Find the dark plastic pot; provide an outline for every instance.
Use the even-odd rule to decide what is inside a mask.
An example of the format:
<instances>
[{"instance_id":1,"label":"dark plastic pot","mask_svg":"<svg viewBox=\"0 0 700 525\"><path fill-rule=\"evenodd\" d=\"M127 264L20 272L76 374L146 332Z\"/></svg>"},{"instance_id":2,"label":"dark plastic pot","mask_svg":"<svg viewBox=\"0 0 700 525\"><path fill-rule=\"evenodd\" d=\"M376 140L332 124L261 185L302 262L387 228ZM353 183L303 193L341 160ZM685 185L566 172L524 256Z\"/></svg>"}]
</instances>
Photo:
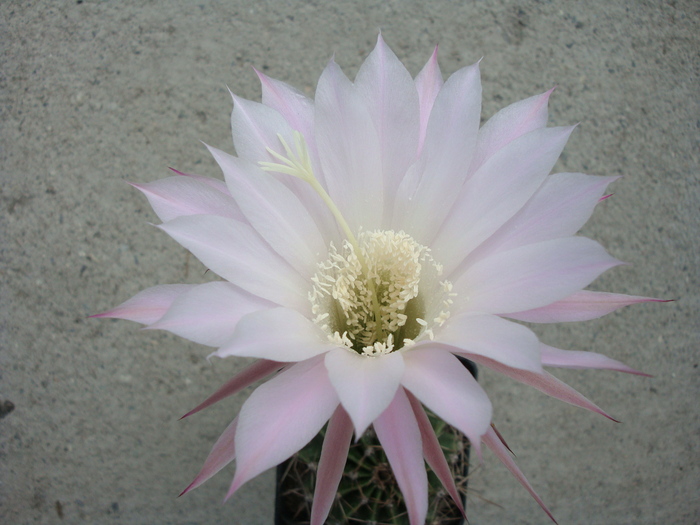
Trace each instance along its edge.
<instances>
[{"instance_id":1,"label":"dark plastic pot","mask_svg":"<svg viewBox=\"0 0 700 525\"><path fill-rule=\"evenodd\" d=\"M336 499L327 522L328 525L358 525L362 524L387 525L409 524L403 500L379 443L372 432L368 431L358 443L351 444L341 486L347 485L351 487L346 493ZM275 507L275 525L309 525L315 482L315 474L323 438L323 431L304 449L277 467L277 477ZM463 435L434 416L429 416L439 436L463 498L464 508L469 462L469 442ZM432 525L463 525L464 519L451 498L445 492L437 478L429 471L430 498L428 523ZM472 362L463 358L458 358L476 379L478 367ZM371 511L374 518L370 520L359 515Z\"/></svg>"}]
</instances>

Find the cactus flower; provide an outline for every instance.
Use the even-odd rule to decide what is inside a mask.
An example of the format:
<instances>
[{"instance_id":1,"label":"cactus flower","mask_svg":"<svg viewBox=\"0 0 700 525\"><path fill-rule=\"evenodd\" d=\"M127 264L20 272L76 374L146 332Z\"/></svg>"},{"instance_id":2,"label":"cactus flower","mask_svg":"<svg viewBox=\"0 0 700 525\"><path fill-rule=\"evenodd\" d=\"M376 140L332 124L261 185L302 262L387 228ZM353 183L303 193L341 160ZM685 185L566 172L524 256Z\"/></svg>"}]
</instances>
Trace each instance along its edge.
<instances>
[{"instance_id":1,"label":"cactus flower","mask_svg":"<svg viewBox=\"0 0 700 525\"><path fill-rule=\"evenodd\" d=\"M423 525L428 507L426 461L464 511L424 407L466 435L478 455L482 443L490 447L551 517L549 511L515 464L505 444L492 425L492 401L455 356L464 357L560 399L609 417L593 403L545 371L545 367L596 368L639 373L598 353L559 350L546 345L519 320L538 324L597 318L623 306L654 299L583 290L604 271L620 264L595 241L576 235L615 178L575 173L550 174L574 127L546 127L549 91L509 105L479 128L481 105L479 63L460 69L443 82L435 52L415 80L380 37L352 83L332 60L321 75L313 100L288 85L258 73L262 84L262 104L233 96L232 130L236 156L209 147L226 181L182 173L156 182L133 185L144 193L161 221L160 228L187 249L222 280L198 285L163 285L150 288L101 316L133 320L215 348L212 356L257 359L189 414L198 411L262 379L213 448L200 473L184 492L199 486L235 458L236 470L227 498L249 480L298 452L328 423L319 466L311 523L323 524L334 498L352 436L359 437L372 425L404 495L411 525Z\"/></svg>"}]
</instances>

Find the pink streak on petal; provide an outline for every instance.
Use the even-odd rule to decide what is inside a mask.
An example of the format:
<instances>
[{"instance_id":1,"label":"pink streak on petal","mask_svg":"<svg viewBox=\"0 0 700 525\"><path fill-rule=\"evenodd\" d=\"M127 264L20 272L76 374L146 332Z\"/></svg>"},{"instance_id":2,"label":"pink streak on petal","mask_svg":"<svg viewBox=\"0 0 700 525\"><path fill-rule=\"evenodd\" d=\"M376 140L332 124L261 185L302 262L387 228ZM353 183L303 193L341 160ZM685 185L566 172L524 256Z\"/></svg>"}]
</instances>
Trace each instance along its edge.
<instances>
[{"instance_id":1,"label":"pink streak on petal","mask_svg":"<svg viewBox=\"0 0 700 525\"><path fill-rule=\"evenodd\" d=\"M177 297L194 288L195 285L174 284L172 285L161 285L152 287L142 291L120 305L108 311L89 316L92 318L115 318L128 320L148 325L157 321L165 314Z\"/></svg>"},{"instance_id":2,"label":"pink streak on petal","mask_svg":"<svg viewBox=\"0 0 700 525\"><path fill-rule=\"evenodd\" d=\"M425 411L416 397L406 390L408 398L410 402L420 430L423 449L423 454L426 461L441 482L444 488L450 495L465 519L466 515L461 496L458 491L453 476L435 432Z\"/></svg>"},{"instance_id":3,"label":"pink streak on petal","mask_svg":"<svg viewBox=\"0 0 700 525\"><path fill-rule=\"evenodd\" d=\"M268 376L284 367L285 363L266 360L259 360L248 367L228 381L214 393L204 401L184 415L179 419L183 419L196 413L230 396L235 394L253 383Z\"/></svg>"},{"instance_id":4,"label":"pink streak on petal","mask_svg":"<svg viewBox=\"0 0 700 525\"><path fill-rule=\"evenodd\" d=\"M227 495L226 500L247 481L287 459L309 442L329 419L340 403L327 375L321 356L296 364L256 389L244 404L238 416L238 426L235 437L237 461L236 473Z\"/></svg>"},{"instance_id":5,"label":"pink streak on petal","mask_svg":"<svg viewBox=\"0 0 700 525\"><path fill-rule=\"evenodd\" d=\"M557 522L552 514L530 484L524 475L510 455L507 449L496 434L494 430L490 428L482 439L487 446L491 449L506 467L532 496L535 500L555 524Z\"/></svg>"},{"instance_id":6,"label":"pink streak on petal","mask_svg":"<svg viewBox=\"0 0 700 525\"><path fill-rule=\"evenodd\" d=\"M460 353L478 354L508 366L538 372L542 371L540 356L540 344L536 335L526 327L492 315L476 315L462 314L450 318L437 334L437 341L451 347L453 352Z\"/></svg>"},{"instance_id":7,"label":"pink streak on petal","mask_svg":"<svg viewBox=\"0 0 700 525\"><path fill-rule=\"evenodd\" d=\"M504 438L492 422L491 427L492 429L495 433L498 438L501 442L512 455L515 456L515 455L511 448L509 447Z\"/></svg>"},{"instance_id":8,"label":"pink streak on petal","mask_svg":"<svg viewBox=\"0 0 700 525\"><path fill-rule=\"evenodd\" d=\"M230 340L241 317L249 313L263 309L275 307L274 303L253 295L228 282L217 281L199 285L177 297L168 310L160 319L146 328L165 330L198 343L210 346L218 347Z\"/></svg>"},{"instance_id":9,"label":"pink streak on petal","mask_svg":"<svg viewBox=\"0 0 700 525\"><path fill-rule=\"evenodd\" d=\"M584 290L549 305L534 309L514 313L502 314L506 317L526 322L543 323L574 322L592 320L608 314L622 307L647 302L668 302L668 300L603 292L586 291Z\"/></svg>"},{"instance_id":10,"label":"pink streak on petal","mask_svg":"<svg viewBox=\"0 0 700 525\"><path fill-rule=\"evenodd\" d=\"M272 308L251 313L244 316L239 322L231 340L212 355L222 358L231 356L250 357L285 362L302 361L327 352L336 347L327 341L325 334L318 326L295 310L284 308Z\"/></svg>"},{"instance_id":11,"label":"pink streak on petal","mask_svg":"<svg viewBox=\"0 0 700 525\"><path fill-rule=\"evenodd\" d=\"M561 381L547 372L537 373L511 368L494 361L477 356L470 356L467 358L471 359L515 380L533 387L550 396L565 402L591 411L599 414L615 422L620 422L613 418L570 386Z\"/></svg>"},{"instance_id":12,"label":"pink streak on petal","mask_svg":"<svg viewBox=\"0 0 700 525\"><path fill-rule=\"evenodd\" d=\"M614 195L614 193L610 193L612 194L603 195L605 196L600 197L599 202L606 200Z\"/></svg>"},{"instance_id":13,"label":"pink streak on petal","mask_svg":"<svg viewBox=\"0 0 700 525\"><path fill-rule=\"evenodd\" d=\"M397 351L387 355L375 357L367 357L341 346L326 353L325 364L329 378L335 389L343 406L348 413L355 426L356 439L359 439L372 422L386 409L394 398L401 381L404 370L404 363L402 353Z\"/></svg>"},{"instance_id":14,"label":"pink streak on petal","mask_svg":"<svg viewBox=\"0 0 700 525\"><path fill-rule=\"evenodd\" d=\"M339 406L330 420L325 436L318 466L317 475L310 521L310 525L323 525L333 504L338 486L342 476L353 431L352 422L343 408Z\"/></svg>"},{"instance_id":15,"label":"pink streak on petal","mask_svg":"<svg viewBox=\"0 0 700 525\"><path fill-rule=\"evenodd\" d=\"M214 445L201 470L190 484L180 493L178 497L182 496L187 493L196 488L212 477L235 458L235 446L234 439L239 418L235 418L224 431Z\"/></svg>"},{"instance_id":16,"label":"pink streak on petal","mask_svg":"<svg viewBox=\"0 0 700 525\"><path fill-rule=\"evenodd\" d=\"M386 454L407 506L410 525L424 525L428 507L428 486L427 475L423 459L421 437L420 430L407 396L403 389L399 389L393 401L374 423L374 428L378 438Z\"/></svg>"},{"instance_id":17,"label":"pink streak on petal","mask_svg":"<svg viewBox=\"0 0 700 525\"><path fill-rule=\"evenodd\" d=\"M234 200L229 196L193 178L183 177L169 177L152 182L140 184L134 183L128 183L139 190L147 197L150 204L160 219L164 222L183 215L210 214L241 220L243 216Z\"/></svg>"},{"instance_id":18,"label":"pink streak on petal","mask_svg":"<svg viewBox=\"0 0 700 525\"><path fill-rule=\"evenodd\" d=\"M639 375L646 377L654 377L634 369L620 362L601 354L592 352L563 350L546 345L541 345L541 359L544 366L575 369L603 369Z\"/></svg>"},{"instance_id":19,"label":"pink streak on petal","mask_svg":"<svg viewBox=\"0 0 700 525\"><path fill-rule=\"evenodd\" d=\"M469 171L473 173L489 158L497 151L519 137L529 132L546 126L548 115L548 100L555 87L542 94L531 97L512 104L501 110L488 120L480 130L474 157Z\"/></svg>"},{"instance_id":20,"label":"pink streak on petal","mask_svg":"<svg viewBox=\"0 0 700 525\"><path fill-rule=\"evenodd\" d=\"M459 430L468 437L475 451L479 452L480 439L490 424L492 413L491 403L487 395L465 367L448 350L433 346L426 346L404 352L405 369L401 384L422 402L426 406L446 422Z\"/></svg>"},{"instance_id":21,"label":"pink streak on petal","mask_svg":"<svg viewBox=\"0 0 700 525\"><path fill-rule=\"evenodd\" d=\"M433 53L428 61L415 79L415 85L418 93L420 117L420 129L417 156L420 156L424 141L429 118L435 99L443 85L443 81L442 76L437 59L438 51L438 46L436 46Z\"/></svg>"},{"instance_id":22,"label":"pink streak on petal","mask_svg":"<svg viewBox=\"0 0 700 525\"><path fill-rule=\"evenodd\" d=\"M210 185L211 187L224 194L230 196L230 192L229 192L225 182L218 179L213 178L194 174L185 173L171 167L169 169L178 175L186 177L192 178L206 184Z\"/></svg>"}]
</instances>

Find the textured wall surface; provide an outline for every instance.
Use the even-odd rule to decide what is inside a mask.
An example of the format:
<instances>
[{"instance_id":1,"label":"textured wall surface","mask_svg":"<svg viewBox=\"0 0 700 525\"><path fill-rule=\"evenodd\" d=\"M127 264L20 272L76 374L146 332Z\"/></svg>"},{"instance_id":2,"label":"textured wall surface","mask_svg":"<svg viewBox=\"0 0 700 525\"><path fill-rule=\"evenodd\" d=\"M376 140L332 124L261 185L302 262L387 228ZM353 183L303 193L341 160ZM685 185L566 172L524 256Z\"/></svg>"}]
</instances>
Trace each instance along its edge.
<instances>
[{"instance_id":1,"label":"textured wall surface","mask_svg":"<svg viewBox=\"0 0 700 525\"><path fill-rule=\"evenodd\" d=\"M519 464L561 523L629 524L696 523L700 518L700 442L698 346L700 187L698 177L700 8L696 1L350 1L26 1L0 2L0 398L16 405L0 422L0 523L269 524L272 518L273 478L270 472L249 483L226 505L220 504L233 472L232 466L189 495L176 500L246 396L242 394L183 422L177 419L244 365L241 360L206 362L208 350L165 333L139 330L132 322L87 319L151 285L212 279L198 262L148 222L158 222L144 198L124 181L149 181L168 176L168 167L219 177L219 171L200 141L232 152L229 125L231 102L227 86L243 97L260 100L254 66L313 95L316 80L332 53L351 78L375 43L378 30L414 75L439 42L441 67L445 75L482 58L483 117L510 103L557 85L550 104L550 125L580 123L556 169L624 177L611 186L615 196L601 205L583 231L632 266L615 267L592 285L596 289L676 299L632 307L592 322L535 328L554 347L599 351L655 376L648 378L598 371L560 371L556 374L622 421L621 425L548 398L517 383L483 372L480 380L494 402L494 420L518 456ZM472 524L548 523L546 515L488 451L471 477L468 510Z\"/></svg>"}]
</instances>

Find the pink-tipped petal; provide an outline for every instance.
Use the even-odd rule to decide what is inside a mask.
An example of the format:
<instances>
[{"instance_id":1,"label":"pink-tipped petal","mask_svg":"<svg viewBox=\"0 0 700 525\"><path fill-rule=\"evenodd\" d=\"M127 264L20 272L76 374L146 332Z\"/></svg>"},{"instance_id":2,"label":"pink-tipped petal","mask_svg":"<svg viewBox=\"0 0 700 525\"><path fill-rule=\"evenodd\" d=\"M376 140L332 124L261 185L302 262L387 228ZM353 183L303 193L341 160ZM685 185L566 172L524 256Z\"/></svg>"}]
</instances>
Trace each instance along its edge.
<instances>
[{"instance_id":1,"label":"pink-tipped petal","mask_svg":"<svg viewBox=\"0 0 700 525\"><path fill-rule=\"evenodd\" d=\"M250 225L229 218L207 215L194 215L175 218L159 226L179 243L190 251L206 266L219 275L253 294L257 295L276 303L303 311L308 310L308 282L287 264L257 233Z\"/></svg>"},{"instance_id":2,"label":"pink-tipped petal","mask_svg":"<svg viewBox=\"0 0 700 525\"><path fill-rule=\"evenodd\" d=\"M339 401L329 380L321 356L296 364L256 389L244 404L239 414L235 440L237 461L236 473L227 495L227 499L246 482L266 470L284 461L307 444L319 431L338 407Z\"/></svg>"},{"instance_id":3,"label":"pink-tipped petal","mask_svg":"<svg viewBox=\"0 0 700 525\"><path fill-rule=\"evenodd\" d=\"M325 259L326 245L313 219L297 196L286 186L272 176L246 160L235 157L210 146L209 150L224 174L231 193L247 220L270 246L304 277L310 279L316 270L316 261Z\"/></svg>"},{"instance_id":4,"label":"pink-tipped petal","mask_svg":"<svg viewBox=\"0 0 700 525\"><path fill-rule=\"evenodd\" d=\"M603 292L597 292L584 290L575 293L561 300L539 308L503 315L510 318L526 322L541 323L575 322L595 319L606 315L622 307L647 302L668 302L668 300Z\"/></svg>"},{"instance_id":5,"label":"pink-tipped petal","mask_svg":"<svg viewBox=\"0 0 700 525\"><path fill-rule=\"evenodd\" d=\"M353 431L353 424L343 407L339 405L330 420L325 436L318 466L312 509L310 520L310 525L323 525L333 504L338 486L347 460L348 451Z\"/></svg>"},{"instance_id":6,"label":"pink-tipped petal","mask_svg":"<svg viewBox=\"0 0 700 525\"><path fill-rule=\"evenodd\" d=\"M295 310L286 308L272 308L251 313L243 317L239 322L231 340L212 355L222 358L231 356L250 357L285 362L302 361L327 352L337 347L327 341L325 333L314 323Z\"/></svg>"},{"instance_id":7,"label":"pink-tipped petal","mask_svg":"<svg viewBox=\"0 0 700 525\"><path fill-rule=\"evenodd\" d=\"M446 422L459 430L468 437L474 449L478 452L481 437L491 423L492 407L489 398L469 372L450 352L442 348L428 346L404 352L405 369L401 384L431 410Z\"/></svg>"},{"instance_id":8,"label":"pink-tipped petal","mask_svg":"<svg viewBox=\"0 0 700 525\"><path fill-rule=\"evenodd\" d=\"M458 294L454 302L467 310L498 314L538 308L560 300L586 287L603 272L622 263L609 255L599 243L583 237L570 237L546 241L513 249L506 252L499 252L474 264L455 282L455 289Z\"/></svg>"},{"instance_id":9,"label":"pink-tipped petal","mask_svg":"<svg viewBox=\"0 0 700 525\"><path fill-rule=\"evenodd\" d=\"M342 346L327 353L325 359L325 365L328 371L329 378L335 389L343 406L348 413L355 426L356 439L359 439L372 422L384 411L394 398L396 391L399 387L404 370L403 356L401 352L395 352L385 355L374 357L364 356Z\"/></svg>"},{"instance_id":10,"label":"pink-tipped petal","mask_svg":"<svg viewBox=\"0 0 700 525\"><path fill-rule=\"evenodd\" d=\"M552 169L574 128L569 126L537 129L517 138L495 153L466 181L431 247L445 268L445 275L449 275L456 269L469 253L487 239L520 210L538 189Z\"/></svg>"},{"instance_id":11,"label":"pink-tipped petal","mask_svg":"<svg viewBox=\"0 0 700 525\"><path fill-rule=\"evenodd\" d=\"M451 317L438 332L438 341L442 344L449 345L454 353L478 354L511 367L538 372L542 370L540 358L540 344L536 335L530 330L523 326L492 315L475 315L464 314ZM431 342L424 343L429 346Z\"/></svg>"},{"instance_id":12,"label":"pink-tipped petal","mask_svg":"<svg viewBox=\"0 0 700 525\"><path fill-rule=\"evenodd\" d=\"M239 418L235 418L223 432L212 448L210 453L206 459L202 468L192 482L180 493L178 497L183 495L198 487L212 477L232 461L235 457L235 435Z\"/></svg>"},{"instance_id":13,"label":"pink-tipped petal","mask_svg":"<svg viewBox=\"0 0 700 525\"><path fill-rule=\"evenodd\" d=\"M557 523L554 517L542 500L530 484L509 453L509 451L500 439L492 427L490 428L482 438L483 442L491 449L505 466L531 495L553 522Z\"/></svg>"},{"instance_id":14,"label":"pink-tipped petal","mask_svg":"<svg viewBox=\"0 0 700 525\"><path fill-rule=\"evenodd\" d=\"M393 401L374 423L374 429L388 459L397 482L405 500L411 525L424 525L428 507L428 486L427 475L423 459L421 436L419 428L410 403L403 389L399 389Z\"/></svg>"},{"instance_id":15,"label":"pink-tipped petal","mask_svg":"<svg viewBox=\"0 0 700 525\"><path fill-rule=\"evenodd\" d=\"M550 396L572 405L580 407L603 416L613 421L618 422L595 404L571 387L545 371L538 373L511 368L494 361L476 355L468 357L476 362L492 369L515 380L532 387Z\"/></svg>"},{"instance_id":16,"label":"pink-tipped petal","mask_svg":"<svg viewBox=\"0 0 700 525\"><path fill-rule=\"evenodd\" d=\"M184 415L179 419L184 419L230 396L235 394L258 380L262 379L284 367L286 363L266 360L259 360L248 367L228 381L221 387L204 401Z\"/></svg>"},{"instance_id":17,"label":"pink-tipped petal","mask_svg":"<svg viewBox=\"0 0 700 525\"><path fill-rule=\"evenodd\" d=\"M149 326L148 329L163 329L200 344L218 347L230 340L241 317L252 312L277 306L274 303L253 295L228 282L212 282L196 286L177 297L164 315L157 321Z\"/></svg>"},{"instance_id":18,"label":"pink-tipped petal","mask_svg":"<svg viewBox=\"0 0 700 525\"><path fill-rule=\"evenodd\" d=\"M554 88L540 95L534 96L512 104L501 110L489 119L480 130L473 161L469 172L474 172L489 158L497 151L519 137L529 132L546 126L548 115L548 100Z\"/></svg>"},{"instance_id":19,"label":"pink-tipped petal","mask_svg":"<svg viewBox=\"0 0 700 525\"><path fill-rule=\"evenodd\" d=\"M167 178L148 183L129 183L134 187L140 190L147 198L150 204L161 221L165 222L180 216L203 214L214 215L242 220L243 216L236 203L231 197L194 178L180 176Z\"/></svg>"},{"instance_id":20,"label":"pink-tipped petal","mask_svg":"<svg viewBox=\"0 0 700 525\"><path fill-rule=\"evenodd\" d=\"M128 320L148 325L157 321L164 315L173 303L175 299L195 287L195 285L174 284L172 285L161 285L148 288L140 292L130 299L110 310L89 316L95 318L115 318Z\"/></svg>"},{"instance_id":21,"label":"pink-tipped petal","mask_svg":"<svg viewBox=\"0 0 700 525\"><path fill-rule=\"evenodd\" d=\"M544 366L575 369L601 369L621 372L648 377L652 376L634 369L618 361L598 353L583 351L579 351L563 350L546 345L541 345L541 359Z\"/></svg>"},{"instance_id":22,"label":"pink-tipped petal","mask_svg":"<svg viewBox=\"0 0 700 525\"><path fill-rule=\"evenodd\" d=\"M417 155L420 155L424 142L429 118L435 99L443 85L443 80L437 58L438 50L438 46L436 46L430 58L415 79L415 84L419 99L420 127L418 148Z\"/></svg>"},{"instance_id":23,"label":"pink-tipped petal","mask_svg":"<svg viewBox=\"0 0 700 525\"><path fill-rule=\"evenodd\" d=\"M177 174L177 175L194 179L210 186L220 192L230 197L230 193L225 183L221 180L210 177L200 175L196 174L185 173L171 167L170 170Z\"/></svg>"},{"instance_id":24,"label":"pink-tipped petal","mask_svg":"<svg viewBox=\"0 0 700 525\"><path fill-rule=\"evenodd\" d=\"M421 434L424 458L451 497L466 520L466 515L461 496L456 486L453 476L435 432L425 411L419 401L414 395L407 391L407 394L415 415Z\"/></svg>"}]
</instances>

